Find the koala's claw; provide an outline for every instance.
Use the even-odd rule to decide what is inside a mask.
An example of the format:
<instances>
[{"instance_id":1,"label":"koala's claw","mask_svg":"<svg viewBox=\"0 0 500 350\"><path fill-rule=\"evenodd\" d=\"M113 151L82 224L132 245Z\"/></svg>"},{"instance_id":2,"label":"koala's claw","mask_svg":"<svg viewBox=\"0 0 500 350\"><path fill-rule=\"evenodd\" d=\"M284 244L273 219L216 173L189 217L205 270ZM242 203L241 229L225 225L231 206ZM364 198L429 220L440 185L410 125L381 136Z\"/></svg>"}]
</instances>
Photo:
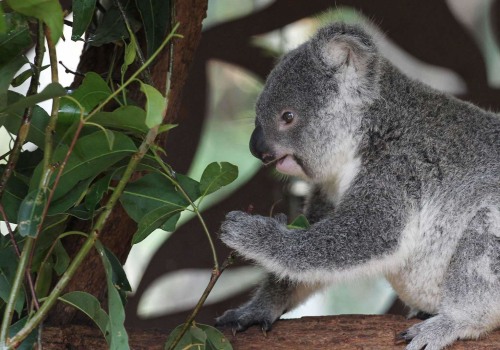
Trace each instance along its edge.
<instances>
[{"instance_id":1,"label":"koala's claw","mask_svg":"<svg viewBox=\"0 0 500 350\"><path fill-rule=\"evenodd\" d=\"M272 321L264 318L259 317L260 315L256 315L250 314L239 309L233 309L227 311L221 316L217 318L215 323L215 327L222 329L226 328L230 328L234 336L237 332L241 332L247 330L251 326L256 325L260 326L264 336L267 336L267 332L269 332L272 328Z\"/></svg>"}]
</instances>

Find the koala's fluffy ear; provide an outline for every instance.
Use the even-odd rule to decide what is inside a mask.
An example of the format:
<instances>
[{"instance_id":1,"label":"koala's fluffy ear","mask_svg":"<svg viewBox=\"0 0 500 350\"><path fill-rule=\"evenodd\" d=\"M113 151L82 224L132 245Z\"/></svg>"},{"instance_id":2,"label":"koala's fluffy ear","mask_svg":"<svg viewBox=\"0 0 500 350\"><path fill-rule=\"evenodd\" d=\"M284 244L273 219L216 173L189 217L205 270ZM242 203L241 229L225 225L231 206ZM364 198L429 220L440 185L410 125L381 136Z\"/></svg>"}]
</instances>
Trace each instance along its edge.
<instances>
[{"instance_id":1,"label":"koala's fluffy ear","mask_svg":"<svg viewBox=\"0 0 500 350\"><path fill-rule=\"evenodd\" d=\"M377 52L375 44L370 36L364 30L357 26L349 25L342 23L336 23L320 29L310 42L310 46L314 59L325 69L333 73L340 72L349 67L353 67L357 75L364 75L371 66L376 65L377 59Z\"/></svg>"}]
</instances>

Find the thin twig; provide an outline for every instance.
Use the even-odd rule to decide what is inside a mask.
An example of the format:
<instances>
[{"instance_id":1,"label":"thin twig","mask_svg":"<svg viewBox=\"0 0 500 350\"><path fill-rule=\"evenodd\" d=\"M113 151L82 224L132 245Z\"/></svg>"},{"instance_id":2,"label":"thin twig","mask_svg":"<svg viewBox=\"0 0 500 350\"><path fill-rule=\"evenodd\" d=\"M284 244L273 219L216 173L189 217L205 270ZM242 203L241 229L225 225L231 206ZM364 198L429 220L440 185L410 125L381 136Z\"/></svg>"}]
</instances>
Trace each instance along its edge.
<instances>
[{"instance_id":1,"label":"thin twig","mask_svg":"<svg viewBox=\"0 0 500 350\"><path fill-rule=\"evenodd\" d=\"M173 350L182 338L193 322L198 313L205 302L214 286L225 269L233 263L234 257L235 252L233 250L220 266L220 268L218 271L214 269L212 272L210 280L208 284L198 302L193 310L189 316L186 320L181 331L177 335L173 342L170 346L168 350Z\"/></svg>"},{"instance_id":2,"label":"thin twig","mask_svg":"<svg viewBox=\"0 0 500 350\"><path fill-rule=\"evenodd\" d=\"M18 246L13 232L6 214L2 203L0 201L0 212L7 227L11 242L14 248L16 254L18 258L21 256L21 253Z\"/></svg>"},{"instance_id":3,"label":"thin twig","mask_svg":"<svg viewBox=\"0 0 500 350\"><path fill-rule=\"evenodd\" d=\"M8 181L14 170L18 160L23 145L28 135L29 130L33 113L33 107L28 107L24 112L20 127L5 169L0 179L0 199L2 198ZM27 93L27 96L33 95L37 93L38 89L40 75L44 53L44 43L43 26L41 21L39 21L37 37L36 52L34 63L34 70Z\"/></svg>"},{"instance_id":4,"label":"thin twig","mask_svg":"<svg viewBox=\"0 0 500 350\"><path fill-rule=\"evenodd\" d=\"M131 36L134 35L133 30L132 32L132 27L128 18L125 10L123 6L119 0L115 0L114 2L116 6L117 6L124 21L126 25L129 30ZM146 61L144 57L143 53L139 45L135 45L136 47L136 53L138 58L141 65L142 66L144 66ZM142 77L146 82L148 84L153 86L153 81L150 73L148 68L146 68L143 72Z\"/></svg>"},{"instance_id":5,"label":"thin twig","mask_svg":"<svg viewBox=\"0 0 500 350\"><path fill-rule=\"evenodd\" d=\"M86 76L82 73L77 71L74 71L70 69L61 61L59 61L59 64L65 68L65 73L69 73L74 75L77 76L84 77Z\"/></svg>"}]
</instances>

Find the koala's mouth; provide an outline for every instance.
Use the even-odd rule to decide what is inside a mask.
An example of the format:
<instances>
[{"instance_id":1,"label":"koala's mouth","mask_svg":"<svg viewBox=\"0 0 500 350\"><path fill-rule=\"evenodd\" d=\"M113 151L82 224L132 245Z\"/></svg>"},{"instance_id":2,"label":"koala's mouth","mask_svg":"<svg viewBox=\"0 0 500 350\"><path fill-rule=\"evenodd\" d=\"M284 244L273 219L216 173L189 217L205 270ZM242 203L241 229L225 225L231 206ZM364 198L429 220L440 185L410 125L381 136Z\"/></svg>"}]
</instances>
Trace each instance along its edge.
<instances>
[{"instance_id":1,"label":"koala's mouth","mask_svg":"<svg viewBox=\"0 0 500 350\"><path fill-rule=\"evenodd\" d=\"M297 176L304 175L304 170L300 160L295 156L290 154L286 154L276 160L276 170L286 175Z\"/></svg>"}]
</instances>

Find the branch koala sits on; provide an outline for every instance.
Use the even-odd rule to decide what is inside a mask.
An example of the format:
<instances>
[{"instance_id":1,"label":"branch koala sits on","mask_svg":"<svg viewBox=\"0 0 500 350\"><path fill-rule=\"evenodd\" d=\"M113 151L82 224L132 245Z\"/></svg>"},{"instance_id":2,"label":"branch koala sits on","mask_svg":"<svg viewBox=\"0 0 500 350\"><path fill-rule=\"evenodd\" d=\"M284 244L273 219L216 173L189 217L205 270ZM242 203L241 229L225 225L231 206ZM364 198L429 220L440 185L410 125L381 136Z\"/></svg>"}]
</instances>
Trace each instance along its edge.
<instances>
[{"instance_id":1,"label":"branch koala sits on","mask_svg":"<svg viewBox=\"0 0 500 350\"><path fill-rule=\"evenodd\" d=\"M381 274L387 278L399 296L415 313L424 312L434 316L401 333L399 337L409 342L406 350L441 349L458 339L476 338L500 326L500 118L494 114L435 90L404 75L378 53L373 38L359 27L343 24L333 24L322 29L309 41L287 54L272 71L257 102L255 127L250 143L251 152L265 163L275 162L277 171L306 179L314 188L304 210L312 225L308 229L290 230L282 220L239 212L230 212L221 226L221 240L243 256L263 266L270 273L250 301L238 308L226 312L216 320L216 325L241 331L256 323L266 330L285 312L295 307L325 284L366 275Z\"/></svg>"}]
</instances>

